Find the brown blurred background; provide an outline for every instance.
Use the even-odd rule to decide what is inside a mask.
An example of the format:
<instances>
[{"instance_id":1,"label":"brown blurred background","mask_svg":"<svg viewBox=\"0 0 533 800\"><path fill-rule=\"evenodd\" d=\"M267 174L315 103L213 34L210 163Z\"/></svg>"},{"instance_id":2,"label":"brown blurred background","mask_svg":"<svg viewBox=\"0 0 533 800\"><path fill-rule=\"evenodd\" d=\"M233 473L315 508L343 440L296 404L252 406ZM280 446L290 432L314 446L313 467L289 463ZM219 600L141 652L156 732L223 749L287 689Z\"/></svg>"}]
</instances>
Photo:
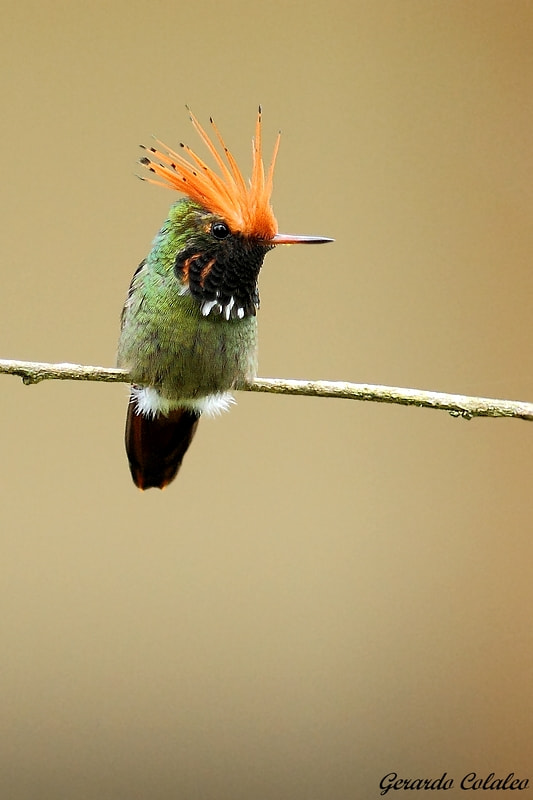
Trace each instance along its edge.
<instances>
[{"instance_id":1,"label":"brown blurred background","mask_svg":"<svg viewBox=\"0 0 533 800\"><path fill-rule=\"evenodd\" d=\"M238 394L238 407L218 421L203 421L177 481L165 492L138 493L131 482L122 443L127 388L120 385L50 382L29 388L13 377L0 376L3 422L1 427L0 796L14 800L226 800L337 800L378 797L382 775L438 777L445 771L458 782L468 771L533 778L532 498L533 426L515 420L455 420L443 413L345 401ZM213 114L236 156L248 171L256 106L263 103L266 151L283 128L273 203L282 231L334 236L337 243L316 249L283 248L268 256L261 278L260 375L361 381L532 400L533 206L533 5L529 2L393 0L254 4L243 2L3 2L1 31L2 255L0 357L113 365L121 309L131 275L164 218L173 195L136 180L138 147L154 133L169 143L196 142L184 106L187 102L204 123Z\"/></svg>"}]
</instances>

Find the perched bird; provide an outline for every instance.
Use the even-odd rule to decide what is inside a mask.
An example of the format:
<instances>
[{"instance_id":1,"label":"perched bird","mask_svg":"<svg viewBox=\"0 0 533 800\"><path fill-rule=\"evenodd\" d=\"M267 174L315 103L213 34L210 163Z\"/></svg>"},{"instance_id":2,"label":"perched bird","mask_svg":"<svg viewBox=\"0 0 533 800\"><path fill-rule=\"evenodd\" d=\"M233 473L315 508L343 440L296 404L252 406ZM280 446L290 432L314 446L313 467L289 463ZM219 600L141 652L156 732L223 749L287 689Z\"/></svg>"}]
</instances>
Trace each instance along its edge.
<instances>
[{"instance_id":1,"label":"perched bird","mask_svg":"<svg viewBox=\"0 0 533 800\"><path fill-rule=\"evenodd\" d=\"M132 279L122 316L117 365L130 371L133 382L126 420L126 449L134 483L140 488L164 487L173 480L194 435L201 414L216 414L228 408L234 400L228 390L255 378L257 366L257 311L259 304L257 281L265 254L277 244L324 243L332 239L280 234L270 203L274 168L280 137L278 133L270 166L266 174L262 159L261 112L259 108L253 143L252 175L248 185L212 119L211 123L224 158L191 112L191 122L217 165L218 172L210 168L191 148L181 143L184 156L157 142L158 147L146 148L140 163L161 180L144 179L176 190L186 196L173 204L147 258L141 262Z\"/></svg>"}]
</instances>

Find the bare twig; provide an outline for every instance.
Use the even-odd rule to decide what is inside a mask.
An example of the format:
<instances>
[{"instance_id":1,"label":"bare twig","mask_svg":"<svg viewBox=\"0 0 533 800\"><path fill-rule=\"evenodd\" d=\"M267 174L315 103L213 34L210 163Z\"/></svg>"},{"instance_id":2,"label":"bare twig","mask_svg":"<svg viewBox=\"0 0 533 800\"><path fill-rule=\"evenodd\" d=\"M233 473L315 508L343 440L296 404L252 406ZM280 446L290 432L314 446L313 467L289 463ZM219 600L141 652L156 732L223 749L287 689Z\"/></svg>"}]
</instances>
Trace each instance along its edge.
<instances>
[{"instance_id":1,"label":"bare twig","mask_svg":"<svg viewBox=\"0 0 533 800\"><path fill-rule=\"evenodd\" d=\"M533 421L533 403L461 395L406 388L332 381L313 381L271 378L258 378L252 383L240 386L240 390L281 394L314 396L399 404L444 410L455 416L470 419L474 417L508 417ZM131 382L127 371L116 368L89 366L66 363L51 364L0 359L0 373L19 375L25 384L37 383L43 380L52 379L115 382Z\"/></svg>"},{"instance_id":2,"label":"bare twig","mask_svg":"<svg viewBox=\"0 0 533 800\"><path fill-rule=\"evenodd\" d=\"M0 373L12 374L20 376L24 383L30 385L47 379L115 382L129 382L128 372L122 369L81 365L69 363L59 363L53 364L49 363L8 360L0 359Z\"/></svg>"}]
</instances>

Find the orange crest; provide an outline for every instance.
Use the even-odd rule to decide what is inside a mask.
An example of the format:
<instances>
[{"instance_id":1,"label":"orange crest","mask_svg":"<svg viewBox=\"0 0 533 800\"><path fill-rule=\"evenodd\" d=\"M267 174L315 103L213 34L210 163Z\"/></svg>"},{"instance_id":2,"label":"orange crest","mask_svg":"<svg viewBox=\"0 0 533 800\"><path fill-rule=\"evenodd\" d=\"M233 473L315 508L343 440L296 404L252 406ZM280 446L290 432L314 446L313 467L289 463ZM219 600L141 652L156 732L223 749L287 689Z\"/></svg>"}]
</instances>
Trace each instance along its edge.
<instances>
[{"instance_id":1,"label":"orange crest","mask_svg":"<svg viewBox=\"0 0 533 800\"><path fill-rule=\"evenodd\" d=\"M259 108L253 144L252 177L247 185L237 164L212 119L210 121L223 151L226 163L205 131L189 110L191 122L219 167L220 175L212 170L188 145L180 144L189 157L190 161L158 141L160 148L143 148L156 157L156 162L149 157L142 158L141 163L163 180L147 180L153 183L174 189L186 195L209 211L222 217L233 232L260 239L270 240L277 233L278 227L270 204L273 182L273 173L280 140L278 133L270 166L266 175L262 158L261 117L261 108Z\"/></svg>"}]
</instances>

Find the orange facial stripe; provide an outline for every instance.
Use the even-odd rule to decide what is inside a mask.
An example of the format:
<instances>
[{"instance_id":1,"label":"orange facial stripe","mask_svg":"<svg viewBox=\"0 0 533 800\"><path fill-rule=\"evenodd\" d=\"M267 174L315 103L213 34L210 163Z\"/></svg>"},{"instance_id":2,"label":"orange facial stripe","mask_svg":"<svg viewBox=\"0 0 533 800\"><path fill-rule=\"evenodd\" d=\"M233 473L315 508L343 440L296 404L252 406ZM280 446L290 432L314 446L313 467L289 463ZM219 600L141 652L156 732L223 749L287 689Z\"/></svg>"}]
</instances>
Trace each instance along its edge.
<instances>
[{"instance_id":1,"label":"orange facial stripe","mask_svg":"<svg viewBox=\"0 0 533 800\"><path fill-rule=\"evenodd\" d=\"M216 260L217 259L213 258L203 267L200 273L200 285L203 289L204 285L205 279L209 274Z\"/></svg>"},{"instance_id":2,"label":"orange facial stripe","mask_svg":"<svg viewBox=\"0 0 533 800\"><path fill-rule=\"evenodd\" d=\"M191 264L200 257L200 254L196 254L186 259L183 263L183 266L181 270L182 278L185 283L189 283L189 273Z\"/></svg>"}]
</instances>

